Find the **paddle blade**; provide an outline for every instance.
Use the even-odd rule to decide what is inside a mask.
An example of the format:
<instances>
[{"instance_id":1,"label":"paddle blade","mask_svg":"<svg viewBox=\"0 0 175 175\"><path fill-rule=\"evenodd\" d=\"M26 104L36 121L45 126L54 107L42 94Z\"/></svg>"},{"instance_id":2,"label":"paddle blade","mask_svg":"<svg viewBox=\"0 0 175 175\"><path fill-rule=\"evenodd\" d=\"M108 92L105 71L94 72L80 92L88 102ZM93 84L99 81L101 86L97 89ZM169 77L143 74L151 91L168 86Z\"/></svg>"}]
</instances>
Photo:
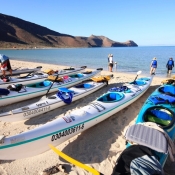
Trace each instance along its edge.
<instances>
[{"instance_id":1,"label":"paddle blade","mask_svg":"<svg viewBox=\"0 0 175 175\"><path fill-rule=\"evenodd\" d=\"M138 71L136 76L134 80L135 82L138 76L139 75L143 72L142 71Z\"/></svg>"},{"instance_id":2,"label":"paddle blade","mask_svg":"<svg viewBox=\"0 0 175 175\"><path fill-rule=\"evenodd\" d=\"M64 159L69 162L86 170L87 171L88 171L95 175L103 175L101 173L94 169L76 160L72 158L60 151L52 145L50 144L49 143L50 148L57 154Z\"/></svg>"},{"instance_id":3,"label":"paddle blade","mask_svg":"<svg viewBox=\"0 0 175 175\"><path fill-rule=\"evenodd\" d=\"M139 75L143 72L141 71L139 71L138 70L137 75Z\"/></svg>"}]
</instances>

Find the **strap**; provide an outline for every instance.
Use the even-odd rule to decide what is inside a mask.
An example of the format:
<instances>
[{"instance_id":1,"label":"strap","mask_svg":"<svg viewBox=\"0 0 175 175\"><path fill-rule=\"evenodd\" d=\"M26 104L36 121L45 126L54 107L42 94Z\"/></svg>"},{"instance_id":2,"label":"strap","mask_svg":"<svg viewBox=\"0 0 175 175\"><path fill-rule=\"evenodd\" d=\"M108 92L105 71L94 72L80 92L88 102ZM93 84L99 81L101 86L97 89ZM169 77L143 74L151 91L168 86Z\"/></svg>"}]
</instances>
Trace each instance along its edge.
<instances>
[{"instance_id":1,"label":"strap","mask_svg":"<svg viewBox=\"0 0 175 175\"><path fill-rule=\"evenodd\" d=\"M90 105L96 109L97 109L98 112L100 112L104 110L106 109L104 106L96 102L92 102ZM103 110L101 110L97 107L101 107Z\"/></svg>"}]
</instances>

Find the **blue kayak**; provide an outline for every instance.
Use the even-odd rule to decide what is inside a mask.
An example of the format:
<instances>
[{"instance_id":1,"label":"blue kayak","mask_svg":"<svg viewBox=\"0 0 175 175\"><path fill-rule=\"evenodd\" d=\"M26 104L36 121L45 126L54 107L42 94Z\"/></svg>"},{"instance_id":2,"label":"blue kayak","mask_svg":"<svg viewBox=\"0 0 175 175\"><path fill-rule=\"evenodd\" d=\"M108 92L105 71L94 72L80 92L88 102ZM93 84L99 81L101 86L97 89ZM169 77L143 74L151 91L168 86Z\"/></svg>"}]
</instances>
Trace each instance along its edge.
<instances>
[{"instance_id":1,"label":"blue kayak","mask_svg":"<svg viewBox=\"0 0 175 175\"><path fill-rule=\"evenodd\" d=\"M171 139L173 142L175 139L175 86L171 85L162 85L153 92L148 98L141 109L136 119L135 125L131 126L130 133L128 136L129 137L131 136L131 132L136 133L136 135L129 141L136 141L137 143L138 144L146 146L152 149L155 155L160 163L162 167L164 166L166 161L169 154L168 151L165 150L169 148L168 147L167 140L162 138L164 137L161 132L158 131L153 128L149 128L149 132L147 133L146 134L146 129L142 135L141 132L142 132L138 126L139 124L142 125L142 129L147 127L143 127L143 124L150 122L158 125ZM127 147L129 147L131 142L128 142ZM155 135L151 132L155 130ZM141 138L136 139L137 136ZM136 132L137 129L137 133Z\"/></svg>"}]
</instances>

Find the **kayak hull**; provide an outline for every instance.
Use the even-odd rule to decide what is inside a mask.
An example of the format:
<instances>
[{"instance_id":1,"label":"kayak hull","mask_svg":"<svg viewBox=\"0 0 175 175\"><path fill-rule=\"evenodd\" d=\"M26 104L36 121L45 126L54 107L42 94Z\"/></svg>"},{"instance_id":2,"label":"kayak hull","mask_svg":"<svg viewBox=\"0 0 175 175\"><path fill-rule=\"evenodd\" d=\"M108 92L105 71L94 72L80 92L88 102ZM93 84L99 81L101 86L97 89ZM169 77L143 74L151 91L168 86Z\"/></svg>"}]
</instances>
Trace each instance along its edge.
<instances>
[{"instance_id":1,"label":"kayak hull","mask_svg":"<svg viewBox=\"0 0 175 175\"><path fill-rule=\"evenodd\" d=\"M24 132L17 135L4 138L2 143L0 146L0 159L5 160L10 160L17 159L34 156L42 153L50 149L49 144L56 146L60 144L78 134L103 121L132 103L137 100L140 96L144 94L151 84L152 79L150 77L148 81L144 81L144 85L138 86L140 85L128 84L130 92L108 92L104 94L88 105L80 109L74 110L70 113L66 115L44 125L29 131ZM117 99L110 101L102 101L103 98L112 95L116 95Z\"/></svg>"},{"instance_id":2,"label":"kayak hull","mask_svg":"<svg viewBox=\"0 0 175 175\"><path fill-rule=\"evenodd\" d=\"M157 110L158 109L164 111L166 110L169 114L169 110L174 116L175 114L175 110L174 105L171 104L166 102L166 103L155 104L151 101L150 100L151 97L156 97L162 94L160 91L160 89L165 87L165 86L169 88L172 86L174 88L172 85L163 85L156 89L148 98L145 102L140 111L138 115L136 120L136 124L141 123L147 122L144 116L145 116L147 111L155 109ZM169 126L170 127L163 126L163 130L167 133L172 140L173 142L175 139L175 124L173 119L172 123L173 122L172 124L168 124ZM165 165L168 155L168 153L166 153L166 154L155 151L154 152L157 158L158 156L159 161L163 168L164 164ZM152 122L154 122L153 120ZM160 123L159 124L160 126Z\"/></svg>"}]
</instances>

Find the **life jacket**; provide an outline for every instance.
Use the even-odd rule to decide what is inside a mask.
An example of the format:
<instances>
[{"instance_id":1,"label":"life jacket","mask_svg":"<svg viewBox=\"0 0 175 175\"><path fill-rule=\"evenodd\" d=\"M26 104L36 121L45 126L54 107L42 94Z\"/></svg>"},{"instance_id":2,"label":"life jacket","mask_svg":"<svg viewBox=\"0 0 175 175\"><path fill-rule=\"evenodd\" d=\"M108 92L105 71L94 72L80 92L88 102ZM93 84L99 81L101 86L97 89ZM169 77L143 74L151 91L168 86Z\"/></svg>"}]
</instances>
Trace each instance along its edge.
<instances>
[{"instance_id":1,"label":"life jacket","mask_svg":"<svg viewBox=\"0 0 175 175\"><path fill-rule=\"evenodd\" d=\"M152 65L157 66L157 60L153 60Z\"/></svg>"},{"instance_id":2,"label":"life jacket","mask_svg":"<svg viewBox=\"0 0 175 175\"><path fill-rule=\"evenodd\" d=\"M169 66L172 66L173 64L173 60L169 60L168 63Z\"/></svg>"}]
</instances>

